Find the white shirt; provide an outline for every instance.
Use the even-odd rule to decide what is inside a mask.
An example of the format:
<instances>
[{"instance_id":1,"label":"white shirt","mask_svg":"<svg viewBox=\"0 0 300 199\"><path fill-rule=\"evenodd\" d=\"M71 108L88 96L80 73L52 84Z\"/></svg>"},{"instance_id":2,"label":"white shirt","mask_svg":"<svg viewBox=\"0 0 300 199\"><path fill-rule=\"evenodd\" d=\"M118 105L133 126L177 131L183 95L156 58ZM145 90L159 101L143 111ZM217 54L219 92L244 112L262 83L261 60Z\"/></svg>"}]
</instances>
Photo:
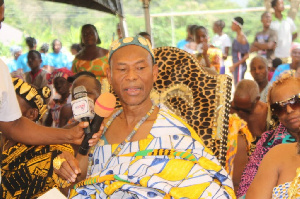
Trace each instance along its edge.
<instances>
[{"instance_id":1,"label":"white shirt","mask_svg":"<svg viewBox=\"0 0 300 199\"><path fill-rule=\"evenodd\" d=\"M272 22L271 23L270 28L274 30L277 34L277 39L278 37L277 44L277 45L275 49L275 57L282 58L286 58L290 56L290 52L292 43L292 35L297 29L293 20L289 17L284 17L284 15L282 19L280 22L277 18L273 18Z\"/></svg>"},{"instance_id":2,"label":"white shirt","mask_svg":"<svg viewBox=\"0 0 300 199\"><path fill-rule=\"evenodd\" d=\"M212 40L212 44L216 47L220 48L221 49L223 54L225 53L225 48L227 47L231 47L232 44L230 39L228 35L227 34L223 34L220 36L217 34L213 36Z\"/></svg>"},{"instance_id":3,"label":"white shirt","mask_svg":"<svg viewBox=\"0 0 300 199\"><path fill-rule=\"evenodd\" d=\"M6 122L13 121L20 118L22 116L18 101L17 100L15 91L13 85L11 76L9 72L9 70L5 63L0 59L0 121L4 121Z\"/></svg>"}]
</instances>

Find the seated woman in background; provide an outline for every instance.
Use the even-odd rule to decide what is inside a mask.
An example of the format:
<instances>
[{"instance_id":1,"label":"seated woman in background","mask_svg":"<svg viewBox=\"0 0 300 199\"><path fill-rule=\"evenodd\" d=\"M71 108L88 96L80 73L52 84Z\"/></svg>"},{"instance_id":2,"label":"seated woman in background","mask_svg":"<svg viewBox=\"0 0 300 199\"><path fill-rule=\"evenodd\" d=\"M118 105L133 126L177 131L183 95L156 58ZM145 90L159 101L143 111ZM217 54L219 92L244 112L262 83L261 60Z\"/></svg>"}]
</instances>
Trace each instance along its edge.
<instances>
[{"instance_id":1,"label":"seated woman in background","mask_svg":"<svg viewBox=\"0 0 300 199\"><path fill-rule=\"evenodd\" d=\"M253 198L257 199L262 198L299 198L300 196L299 182L300 166L300 142L298 137L298 143L281 144L271 149L264 157L256 175L247 193L246 198ZM299 137L300 133L300 78L291 77L291 80L285 82L271 90L269 96L272 111L275 112L279 119L289 130L295 136ZM295 181L293 180L296 175Z\"/></svg>"},{"instance_id":2,"label":"seated woman in background","mask_svg":"<svg viewBox=\"0 0 300 199\"><path fill-rule=\"evenodd\" d=\"M280 123L276 129L268 131L263 134L261 138L258 142L255 150L250 157L248 163L245 168L242 177L237 194L237 198L243 196L246 194L249 187L253 180L256 175L259 166L263 158L268 151L275 146L279 144L292 143L296 142L296 138L300 132L299 128L300 126L300 109L299 104L300 82L300 78L296 78L291 76L285 76L275 81L269 91L268 96L268 103L271 104L271 109L272 113L278 117ZM262 188L261 190L262 184L261 187L256 190L261 194L266 191ZM268 182L271 179L266 178ZM258 196L253 198L259 198ZM279 184L274 184L275 186ZM270 195L268 198L272 197Z\"/></svg>"},{"instance_id":3,"label":"seated woman in background","mask_svg":"<svg viewBox=\"0 0 300 199\"><path fill-rule=\"evenodd\" d=\"M82 26L81 31L81 38L80 36L81 42L82 50L77 54L73 62L72 68L72 72L77 73L83 71L87 71L91 72L95 74L97 79L102 83L105 78L105 82L107 82L106 77L106 70L109 66L108 59L107 53L108 55L108 50L97 46L97 44L101 44L101 41L96 28L94 25L90 24L86 24ZM109 83L104 83L103 86L102 91L108 91L108 84Z\"/></svg>"}]
</instances>

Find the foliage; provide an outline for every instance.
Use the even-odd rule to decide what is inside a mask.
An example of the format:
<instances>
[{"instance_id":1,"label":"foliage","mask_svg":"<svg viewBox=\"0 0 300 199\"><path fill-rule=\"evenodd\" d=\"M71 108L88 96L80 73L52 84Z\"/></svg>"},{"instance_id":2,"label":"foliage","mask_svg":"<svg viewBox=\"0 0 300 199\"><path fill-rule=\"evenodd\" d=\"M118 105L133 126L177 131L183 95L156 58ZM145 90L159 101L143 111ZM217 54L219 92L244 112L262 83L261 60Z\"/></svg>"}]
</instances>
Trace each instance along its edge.
<instances>
[{"instance_id":1,"label":"foliage","mask_svg":"<svg viewBox=\"0 0 300 199\"><path fill-rule=\"evenodd\" d=\"M24 37L29 36L35 37L38 41L38 48L44 43L51 43L53 39L60 39L67 51L72 43L80 43L80 29L82 25L88 23L93 24L97 27L102 42L101 47L108 48L113 38L114 33L116 33L116 24L119 22L118 17L100 12L91 10L58 3L40 1L36 0L11 0L6 2L5 22L23 31ZM175 45L180 40L186 37L186 26L192 24L202 25L207 27L210 37L213 37L212 25L215 20L222 19L227 23L224 30L232 39L236 35L230 30L231 21L234 16L241 16L245 19L244 31L247 36L250 43L253 41L255 33L261 29L260 16L262 12L239 12L235 13L211 14L197 15L166 17L152 17L152 32L156 48L160 46ZM152 14L157 13L170 13L175 12L180 13L185 12L228 9L237 9L241 7L230 0L188 0L184 1L178 0L166 1L152 0L150 4L150 10ZM124 1L124 10L128 27L129 35L135 35L140 32L145 30L144 12L142 6L142 1L133 0ZM260 0L248 0L248 7L259 7L264 6L264 1ZM7 48L0 44L1 55L9 54ZM172 36L172 20L174 25L174 32ZM300 21L297 17L296 24L300 25ZM25 47L25 42L21 45Z\"/></svg>"}]
</instances>

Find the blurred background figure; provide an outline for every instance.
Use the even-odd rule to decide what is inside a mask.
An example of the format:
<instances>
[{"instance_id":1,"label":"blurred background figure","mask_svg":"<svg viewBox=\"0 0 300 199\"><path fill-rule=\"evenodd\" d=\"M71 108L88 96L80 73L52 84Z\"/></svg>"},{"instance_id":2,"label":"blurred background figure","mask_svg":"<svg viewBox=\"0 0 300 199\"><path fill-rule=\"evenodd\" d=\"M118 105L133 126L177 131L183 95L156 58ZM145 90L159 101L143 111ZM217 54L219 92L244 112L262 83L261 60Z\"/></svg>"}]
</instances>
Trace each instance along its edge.
<instances>
[{"instance_id":1,"label":"blurred background figure","mask_svg":"<svg viewBox=\"0 0 300 199\"><path fill-rule=\"evenodd\" d=\"M123 33L122 32L120 23L118 23L116 27L118 39L119 39L123 38ZM113 39L114 39L114 38L113 37Z\"/></svg>"},{"instance_id":2,"label":"blurred background figure","mask_svg":"<svg viewBox=\"0 0 300 199\"><path fill-rule=\"evenodd\" d=\"M272 66L270 67L269 68L268 81L271 81L272 78L274 73L278 66L282 64L282 60L280 58L276 58L272 60Z\"/></svg>"},{"instance_id":3,"label":"blurred background figure","mask_svg":"<svg viewBox=\"0 0 300 199\"><path fill-rule=\"evenodd\" d=\"M70 48L71 56L68 57L69 63L68 62L68 67L66 67L70 70L71 70L73 61L75 57L82 49L81 45L76 43L72 44Z\"/></svg>"},{"instance_id":4,"label":"blurred background figure","mask_svg":"<svg viewBox=\"0 0 300 199\"><path fill-rule=\"evenodd\" d=\"M212 45L217 48L221 49L222 53L222 58L220 70L220 74L225 74L225 66L224 62L227 58L229 54L229 49L230 49L232 44L230 39L228 35L225 33L223 33L223 29L225 28L225 22L222 20L218 20L214 22L213 27L213 31L215 34L212 39Z\"/></svg>"},{"instance_id":5,"label":"blurred background figure","mask_svg":"<svg viewBox=\"0 0 300 199\"><path fill-rule=\"evenodd\" d=\"M149 33L145 32L141 32L137 34L147 39L150 43L151 44L152 44L151 39L151 35Z\"/></svg>"},{"instance_id":6,"label":"blurred background figure","mask_svg":"<svg viewBox=\"0 0 300 199\"><path fill-rule=\"evenodd\" d=\"M233 73L234 81L234 85L238 85L237 84L240 80L244 79L244 76L247 69L247 65L246 60L248 59L249 55L249 51L250 47L247 39L242 29L244 24L244 22L243 18L239 17L235 17L232 21L232 23L231 30L237 34L235 39L233 40L232 49L232 63L233 65L228 69Z\"/></svg>"},{"instance_id":7,"label":"blurred background figure","mask_svg":"<svg viewBox=\"0 0 300 199\"><path fill-rule=\"evenodd\" d=\"M278 76L280 76L280 74L287 70L296 70L297 68L300 64L300 45L295 45L291 53L292 63L285 63L278 66L274 72L273 76L272 77L271 82L273 82L277 80Z\"/></svg>"},{"instance_id":8,"label":"blurred background figure","mask_svg":"<svg viewBox=\"0 0 300 199\"><path fill-rule=\"evenodd\" d=\"M275 57L282 59L282 63L287 63L290 55L290 50L292 46L292 42L297 38L297 28L293 20L289 16L285 16L283 12L285 8L284 7L284 1L282 0L272 0L271 5L274 10L274 16L270 26L270 29L274 30L276 32L278 39L276 44L275 53Z\"/></svg>"},{"instance_id":9,"label":"blurred background figure","mask_svg":"<svg viewBox=\"0 0 300 199\"><path fill-rule=\"evenodd\" d=\"M49 49L49 44L45 43L44 42L40 48L40 51L39 51L41 55L42 59L41 68L42 68L48 72L50 73L52 72L51 61L51 60L48 53Z\"/></svg>"},{"instance_id":10,"label":"blurred background figure","mask_svg":"<svg viewBox=\"0 0 300 199\"><path fill-rule=\"evenodd\" d=\"M12 46L10 49L10 51L13 57L13 60L9 61L7 64L10 73L14 72L18 70L17 61L18 57L22 54L22 48L19 46Z\"/></svg>"},{"instance_id":11,"label":"blurred background figure","mask_svg":"<svg viewBox=\"0 0 300 199\"><path fill-rule=\"evenodd\" d=\"M39 52L35 50L32 50L28 52L28 64L31 69L31 71L25 73L25 78L26 82L34 86L39 89L48 85L48 82L46 76L49 73L45 70L41 69L42 58L40 53Z\"/></svg>"},{"instance_id":12,"label":"blurred background figure","mask_svg":"<svg viewBox=\"0 0 300 199\"><path fill-rule=\"evenodd\" d=\"M73 62L72 69L72 73L77 73L83 71L87 71L93 73L100 82L104 90L108 91L108 84L106 76L106 70L109 66L108 61L108 50L98 46L97 45L101 44L101 40L99 36L98 32L95 26L91 24L84 24L81 29L81 35L80 37L82 49L76 56Z\"/></svg>"},{"instance_id":13,"label":"blurred background figure","mask_svg":"<svg viewBox=\"0 0 300 199\"><path fill-rule=\"evenodd\" d=\"M53 40L52 45L53 52L48 54L51 62L51 66L55 68L53 69L57 69L61 68L69 66L68 65L68 59L66 54L65 54L61 51L62 47L62 44L60 40L57 39Z\"/></svg>"},{"instance_id":14,"label":"blurred background figure","mask_svg":"<svg viewBox=\"0 0 300 199\"><path fill-rule=\"evenodd\" d=\"M186 29L186 31L187 35L185 39L180 40L177 44L177 48L184 49L184 46L188 43L192 41L191 25L188 25Z\"/></svg>"},{"instance_id":15,"label":"blurred background figure","mask_svg":"<svg viewBox=\"0 0 300 199\"><path fill-rule=\"evenodd\" d=\"M261 16L261 21L263 26L263 30L259 32L256 33L254 41L251 46L250 52L257 52L257 54L267 59L269 64L267 65L271 64L272 60L275 58L274 53L274 52L278 38L277 39L277 34L274 30L270 29L270 25L272 20L272 15L268 12L264 12Z\"/></svg>"},{"instance_id":16,"label":"blurred background figure","mask_svg":"<svg viewBox=\"0 0 300 199\"><path fill-rule=\"evenodd\" d=\"M266 58L259 55L258 55L251 60L250 65L250 71L253 78L258 85L259 87L260 97L260 101L267 103L267 98L268 90L271 85L268 80L268 61Z\"/></svg>"},{"instance_id":17,"label":"blurred background figure","mask_svg":"<svg viewBox=\"0 0 300 199\"><path fill-rule=\"evenodd\" d=\"M47 118L45 119L44 124L46 126L59 127L60 109L66 104L71 102L71 98L70 91L71 84L66 79L74 74L71 71L66 68L61 68L59 69L55 69L52 73L47 75L48 84L53 84L55 89L52 101L49 102L49 106L50 108L48 112Z\"/></svg>"},{"instance_id":18,"label":"blurred background figure","mask_svg":"<svg viewBox=\"0 0 300 199\"><path fill-rule=\"evenodd\" d=\"M17 61L18 69L21 69L21 72L24 73L29 72L31 70L27 63L28 63L27 56L28 56L28 52L27 52L23 54L18 57ZM26 40L26 44L28 47L28 51L32 50L36 50L37 44L37 42L35 38L31 37L27 37Z\"/></svg>"},{"instance_id":19,"label":"blurred background figure","mask_svg":"<svg viewBox=\"0 0 300 199\"><path fill-rule=\"evenodd\" d=\"M197 49L195 55L201 66L203 66L207 68L209 68L216 71L216 73L219 73L220 71L222 52L220 49L213 46L209 44L208 32L206 28L202 26L197 26L195 29L195 41L197 45Z\"/></svg>"}]
</instances>

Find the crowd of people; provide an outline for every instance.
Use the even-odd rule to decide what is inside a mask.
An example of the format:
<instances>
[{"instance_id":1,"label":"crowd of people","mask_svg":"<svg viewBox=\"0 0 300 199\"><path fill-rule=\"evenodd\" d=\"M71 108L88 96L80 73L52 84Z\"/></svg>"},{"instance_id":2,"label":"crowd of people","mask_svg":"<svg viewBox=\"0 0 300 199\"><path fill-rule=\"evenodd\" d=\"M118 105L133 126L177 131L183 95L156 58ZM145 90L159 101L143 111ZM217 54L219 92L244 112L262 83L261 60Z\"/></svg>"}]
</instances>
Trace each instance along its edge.
<instances>
[{"instance_id":1,"label":"crowd of people","mask_svg":"<svg viewBox=\"0 0 300 199\"><path fill-rule=\"evenodd\" d=\"M119 38L111 43L109 49L102 48L98 31L94 25L86 24L81 27L80 44L73 44L71 48L74 59L70 61L65 54L61 52L62 44L57 38L52 43L53 53L49 53L49 44L43 44L38 52L36 38L26 37L28 52L22 54L22 49L17 46L10 48L14 59L6 64L0 60L0 130L2 134L1 182L0 191L1 198L37 198L55 187L70 198L248 198L300 198L300 54L300 45L293 44L293 40L297 38L296 27L292 19L284 15L283 0L272 0L273 14L265 11L261 16L262 30L255 35L254 42L250 44L246 35L243 31L243 25L248 22L239 16L232 18L231 30L236 33L236 37L231 39L223 30L225 26L224 20L217 20L212 25L214 35L210 41L207 27L199 25L188 25L187 30L187 38L179 41L177 47L191 54L205 71L217 75L230 71L233 77L234 91L229 117L226 163L223 167L190 125L173 113L163 104L154 104L150 97L150 93L159 74L159 70L151 44L151 36L146 32L142 32L132 37L125 37L119 32ZM85 88L87 97L97 104L97 99L103 92L113 92L118 98L120 105L103 123L89 142L91 147L87 156L77 152L84 137L84 129L88 126L87 122L79 122L74 119L71 102L75 97L75 89L81 86ZM4 16L4 1L0 0L0 29ZM243 79L247 68L247 59L253 80ZM225 62L231 53L232 65L226 67Z\"/></svg>"}]
</instances>

